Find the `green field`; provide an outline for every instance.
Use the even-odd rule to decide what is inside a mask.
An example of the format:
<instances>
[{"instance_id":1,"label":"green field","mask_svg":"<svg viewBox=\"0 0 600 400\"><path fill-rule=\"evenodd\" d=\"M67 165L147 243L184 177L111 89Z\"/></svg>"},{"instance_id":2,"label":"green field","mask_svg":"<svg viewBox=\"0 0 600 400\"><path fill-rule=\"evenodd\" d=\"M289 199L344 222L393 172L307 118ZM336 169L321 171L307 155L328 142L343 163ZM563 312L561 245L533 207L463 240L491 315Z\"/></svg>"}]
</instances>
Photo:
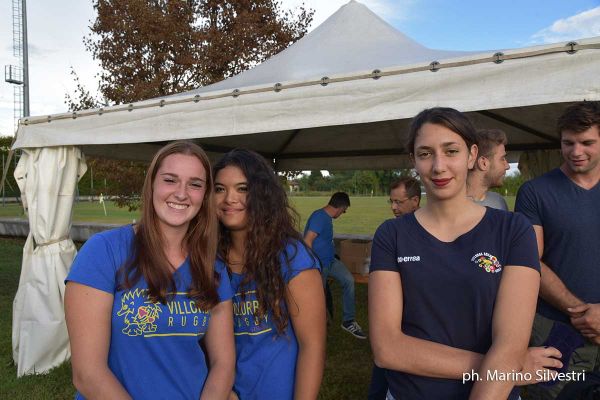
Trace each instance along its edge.
<instances>
[{"instance_id":1,"label":"green field","mask_svg":"<svg viewBox=\"0 0 600 400\"><path fill-rule=\"evenodd\" d=\"M335 233L360 234L373 234L376 229L383 221L393 217L387 202L387 197L381 196L373 197L351 197L351 205L346 214L334 221ZM107 214L105 217L101 203L83 202L75 203L74 212L74 221L112 223L123 224L130 223L135 219L139 219L139 212L130 212L126 209L116 207L113 202L106 202ZM303 228L307 219L313 211L326 205L330 196L317 196L311 197L295 196L290 198L292 203L301 216L300 227ZM4 206L0 205L0 217L20 217L25 218L21 206L17 204L9 204ZM515 199L513 195L506 198L511 209L513 209Z\"/></svg>"}]
</instances>

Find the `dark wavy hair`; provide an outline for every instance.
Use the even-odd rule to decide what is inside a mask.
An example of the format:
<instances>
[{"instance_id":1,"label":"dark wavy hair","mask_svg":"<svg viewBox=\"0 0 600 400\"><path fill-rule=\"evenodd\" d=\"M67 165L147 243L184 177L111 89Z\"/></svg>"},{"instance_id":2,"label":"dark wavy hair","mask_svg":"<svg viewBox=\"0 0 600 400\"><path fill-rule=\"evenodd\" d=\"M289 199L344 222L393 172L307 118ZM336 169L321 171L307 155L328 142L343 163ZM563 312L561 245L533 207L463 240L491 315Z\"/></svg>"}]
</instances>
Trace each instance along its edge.
<instances>
[{"instance_id":1,"label":"dark wavy hair","mask_svg":"<svg viewBox=\"0 0 600 400\"><path fill-rule=\"evenodd\" d=\"M241 286L246 286L252 281L256 282L257 299L260 305L254 317L262 319L271 311L279 335L287 328L289 314L285 303L286 287L285 279L282 275L282 256L289 264L297 254L298 246L304 246L301 235L297 229L298 214L289 203L287 195L276 173L263 157L252 151L244 149L235 149L225 154L214 166L212 175L216 177L219 171L229 166L236 166L244 173L248 186L246 203L247 221L248 226L245 245L244 276ZM228 251L232 243L230 231L220 222L218 252L218 256L229 266ZM294 249L290 255L286 250L287 244L292 244Z\"/></svg>"},{"instance_id":2,"label":"dark wavy hair","mask_svg":"<svg viewBox=\"0 0 600 400\"><path fill-rule=\"evenodd\" d=\"M155 302L165 303L168 297L174 293L176 287L164 248L165 239L159 227L159 223L153 203L153 183L163 161L167 157L174 154L181 154L193 156L199 159L206 172L206 189L202 205L198 213L190 222L183 243L189 253L191 276L191 285L188 289L188 295L201 309L208 310L215 306L218 302L217 286L218 282L214 269L217 245L218 229L213 193L213 180L210 163L206 154L198 145L187 141L175 141L161 148L154 157L147 171L142 192L142 213L133 242L132 257L120 268L121 288L132 288L142 276L148 284L148 298Z\"/></svg>"}]
</instances>

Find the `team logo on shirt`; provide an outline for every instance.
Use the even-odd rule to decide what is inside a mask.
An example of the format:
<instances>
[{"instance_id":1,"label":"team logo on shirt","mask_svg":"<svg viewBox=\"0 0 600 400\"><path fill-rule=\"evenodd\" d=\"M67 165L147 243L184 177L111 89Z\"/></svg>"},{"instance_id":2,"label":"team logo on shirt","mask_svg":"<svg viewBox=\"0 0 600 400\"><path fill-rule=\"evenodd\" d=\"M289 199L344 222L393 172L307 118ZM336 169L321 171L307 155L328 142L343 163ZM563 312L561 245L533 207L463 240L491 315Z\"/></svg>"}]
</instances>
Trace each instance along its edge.
<instances>
[{"instance_id":1,"label":"team logo on shirt","mask_svg":"<svg viewBox=\"0 0 600 400\"><path fill-rule=\"evenodd\" d=\"M502 266L498 260L497 257L490 254L486 252L481 252L474 255L471 259L471 261L475 262L478 266L484 270L489 273L498 273L502 270Z\"/></svg>"},{"instance_id":2,"label":"team logo on shirt","mask_svg":"<svg viewBox=\"0 0 600 400\"><path fill-rule=\"evenodd\" d=\"M160 312L162 312L159 304L151 302L147 297L147 289L141 289L137 288L124 294L121 300L121 307L116 316L124 317L125 326L121 331L128 336L136 336L156 332L157 328L155 322L159 317Z\"/></svg>"},{"instance_id":3,"label":"team logo on shirt","mask_svg":"<svg viewBox=\"0 0 600 400\"><path fill-rule=\"evenodd\" d=\"M248 290L250 291L245 291L243 296L241 292L235 294L233 298L234 328L234 336L249 335L258 335L273 331L272 328L269 324L269 313L262 318L257 318L256 313L259 308L259 302L256 298L256 290Z\"/></svg>"}]
</instances>

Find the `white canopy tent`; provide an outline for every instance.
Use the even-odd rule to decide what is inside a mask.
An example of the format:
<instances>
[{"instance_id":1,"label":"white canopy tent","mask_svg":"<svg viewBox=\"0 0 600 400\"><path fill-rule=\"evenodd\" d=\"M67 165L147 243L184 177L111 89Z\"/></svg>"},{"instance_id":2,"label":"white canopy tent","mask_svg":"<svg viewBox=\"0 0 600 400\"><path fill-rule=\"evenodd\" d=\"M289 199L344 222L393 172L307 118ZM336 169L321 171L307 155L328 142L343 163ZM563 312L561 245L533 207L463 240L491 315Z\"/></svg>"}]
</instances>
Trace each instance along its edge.
<instances>
[{"instance_id":1,"label":"white canopy tent","mask_svg":"<svg viewBox=\"0 0 600 400\"><path fill-rule=\"evenodd\" d=\"M67 114L26 118L19 127L15 148L78 145L86 154L135 159L149 159L161 142L180 138L194 139L215 155L238 146L250 147L275 160L278 169L398 168L401 159L403 139L409 119L424 108L439 105L451 106L468 113L478 126L494 126L507 131L510 150L521 150L559 147L553 121L566 102L599 99L600 38L501 52L469 53L432 50L419 45L386 23L360 3L351 1L313 31L281 53L253 69L221 82L191 92L132 104Z\"/></svg>"},{"instance_id":2,"label":"white canopy tent","mask_svg":"<svg viewBox=\"0 0 600 400\"><path fill-rule=\"evenodd\" d=\"M255 68L223 81L191 92L125 105L65 114L27 118L21 122L14 147L29 153L34 149L77 145L85 154L147 161L166 140L191 139L201 144L213 158L235 147L251 148L274 160L279 170L386 168L399 168L406 162L404 141L409 119L426 107L450 106L468 113L477 126L496 127L505 130L509 139L508 150L559 148L559 141L555 129L555 119L566 103L583 100L600 100L600 37L523 49L478 53L431 50L412 41L359 3L350 1L321 25L292 46ZM53 364L37 365L36 371L45 370ZM20 341L18 352L31 345ZM12 329L23 329L22 325L16 324Z\"/></svg>"}]
</instances>

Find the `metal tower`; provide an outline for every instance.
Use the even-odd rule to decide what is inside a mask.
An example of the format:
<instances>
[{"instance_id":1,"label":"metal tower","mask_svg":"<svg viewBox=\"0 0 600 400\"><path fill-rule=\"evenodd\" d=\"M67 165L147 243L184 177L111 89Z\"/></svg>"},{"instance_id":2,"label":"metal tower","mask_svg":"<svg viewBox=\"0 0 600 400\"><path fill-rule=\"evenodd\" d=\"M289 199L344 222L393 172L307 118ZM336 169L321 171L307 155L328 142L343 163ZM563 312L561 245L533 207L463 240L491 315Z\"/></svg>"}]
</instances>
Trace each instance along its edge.
<instances>
[{"instance_id":1,"label":"metal tower","mask_svg":"<svg viewBox=\"0 0 600 400\"><path fill-rule=\"evenodd\" d=\"M29 100L28 48L27 31L26 0L12 0L13 22L13 53L14 57L18 58L18 65L5 65L5 81L14 84L14 113L13 113L15 132L15 139L19 119L30 115ZM4 194L4 187L9 164L14 153L11 149L3 169L2 176L0 182L0 193ZM17 160L15 156L15 165Z\"/></svg>"},{"instance_id":2,"label":"metal tower","mask_svg":"<svg viewBox=\"0 0 600 400\"><path fill-rule=\"evenodd\" d=\"M5 81L14 84L14 115L15 129L17 126L18 120L23 117L30 115L29 104L29 88L28 65L27 29L26 10L26 0L12 0L13 21L13 56L18 59L18 65L5 65Z\"/></svg>"}]
</instances>

